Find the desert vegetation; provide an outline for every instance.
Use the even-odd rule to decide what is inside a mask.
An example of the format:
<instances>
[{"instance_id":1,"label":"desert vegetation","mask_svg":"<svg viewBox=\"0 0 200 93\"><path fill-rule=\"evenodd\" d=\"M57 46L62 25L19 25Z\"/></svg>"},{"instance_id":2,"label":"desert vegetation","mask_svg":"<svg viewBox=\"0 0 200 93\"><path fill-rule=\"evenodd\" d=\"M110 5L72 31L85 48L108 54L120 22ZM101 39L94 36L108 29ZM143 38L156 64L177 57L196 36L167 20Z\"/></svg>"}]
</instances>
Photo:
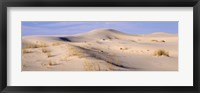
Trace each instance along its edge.
<instances>
[{"instance_id":1,"label":"desert vegetation","mask_svg":"<svg viewBox=\"0 0 200 93\"><path fill-rule=\"evenodd\" d=\"M153 40L150 41L154 42L167 42L164 40L158 40L153 39Z\"/></svg>"},{"instance_id":2,"label":"desert vegetation","mask_svg":"<svg viewBox=\"0 0 200 93\"><path fill-rule=\"evenodd\" d=\"M120 46L120 50L128 50L128 48L121 48Z\"/></svg>"},{"instance_id":3,"label":"desert vegetation","mask_svg":"<svg viewBox=\"0 0 200 93\"><path fill-rule=\"evenodd\" d=\"M49 53L50 51L50 50L46 48L42 48L42 52L45 53Z\"/></svg>"},{"instance_id":4,"label":"desert vegetation","mask_svg":"<svg viewBox=\"0 0 200 93\"><path fill-rule=\"evenodd\" d=\"M37 42L33 42L28 44L23 48L36 48L46 47L50 46L46 43L42 41L35 41Z\"/></svg>"},{"instance_id":5,"label":"desert vegetation","mask_svg":"<svg viewBox=\"0 0 200 93\"><path fill-rule=\"evenodd\" d=\"M27 37L23 38L22 42L23 46L22 51L23 55L22 60L22 71L125 71L123 70L134 71L176 71L178 66L178 37L175 35L173 35L162 33L162 38L160 34L148 35L132 35L122 34L116 31L108 32L111 30L104 30L88 32L84 34L80 34L71 36L35 36ZM26 66L23 65L26 64Z\"/></svg>"},{"instance_id":6,"label":"desert vegetation","mask_svg":"<svg viewBox=\"0 0 200 93\"><path fill-rule=\"evenodd\" d=\"M25 48L21 50L24 52L21 53L25 54L28 53L32 53L33 51L29 49Z\"/></svg>"},{"instance_id":7,"label":"desert vegetation","mask_svg":"<svg viewBox=\"0 0 200 93\"><path fill-rule=\"evenodd\" d=\"M60 62L56 61L49 60L48 64L49 66L53 66L61 64Z\"/></svg>"},{"instance_id":8,"label":"desert vegetation","mask_svg":"<svg viewBox=\"0 0 200 93\"><path fill-rule=\"evenodd\" d=\"M47 54L47 57L53 57L54 55L50 52L45 53Z\"/></svg>"},{"instance_id":9,"label":"desert vegetation","mask_svg":"<svg viewBox=\"0 0 200 93\"><path fill-rule=\"evenodd\" d=\"M52 46L57 46L65 43L61 42L54 42L53 41Z\"/></svg>"},{"instance_id":10,"label":"desert vegetation","mask_svg":"<svg viewBox=\"0 0 200 93\"><path fill-rule=\"evenodd\" d=\"M167 51L163 49L159 49L155 51L154 52L154 56L165 56L169 57L170 56L168 51Z\"/></svg>"},{"instance_id":11,"label":"desert vegetation","mask_svg":"<svg viewBox=\"0 0 200 93\"><path fill-rule=\"evenodd\" d=\"M85 60L83 64L85 70L88 71L100 71L100 64L99 66L98 62L94 62L87 60Z\"/></svg>"}]
</instances>

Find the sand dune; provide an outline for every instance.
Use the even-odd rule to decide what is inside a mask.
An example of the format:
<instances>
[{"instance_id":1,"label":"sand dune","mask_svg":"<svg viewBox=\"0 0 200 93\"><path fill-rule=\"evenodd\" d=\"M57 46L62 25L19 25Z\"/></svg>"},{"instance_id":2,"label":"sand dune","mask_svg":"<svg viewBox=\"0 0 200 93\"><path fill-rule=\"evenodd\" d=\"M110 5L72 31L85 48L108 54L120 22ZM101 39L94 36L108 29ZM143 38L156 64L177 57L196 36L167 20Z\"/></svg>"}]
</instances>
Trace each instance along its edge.
<instances>
[{"instance_id":1,"label":"sand dune","mask_svg":"<svg viewBox=\"0 0 200 93\"><path fill-rule=\"evenodd\" d=\"M69 36L65 35L45 36L26 36L22 37L22 46L23 44L22 53L22 71L178 71L178 36L174 34L164 33L162 32L143 35L132 35L128 34L112 29L96 29L91 31L84 33Z\"/></svg>"}]
</instances>

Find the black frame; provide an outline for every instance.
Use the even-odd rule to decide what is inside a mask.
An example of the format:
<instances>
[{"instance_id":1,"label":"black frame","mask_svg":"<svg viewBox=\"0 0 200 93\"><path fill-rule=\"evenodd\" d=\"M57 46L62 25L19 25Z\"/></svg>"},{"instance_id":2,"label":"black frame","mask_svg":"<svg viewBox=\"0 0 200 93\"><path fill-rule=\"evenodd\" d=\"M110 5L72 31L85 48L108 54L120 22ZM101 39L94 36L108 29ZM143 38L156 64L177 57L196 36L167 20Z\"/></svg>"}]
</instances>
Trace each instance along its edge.
<instances>
[{"instance_id":1,"label":"black frame","mask_svg":"<svg viewBox=\"0 0 200 93\"><path fill-rule=\"evenodd\" d=\"M32 93L39 92L37 93L42 93L46 92L47 93L52 92L59 93L57 92L64 93L69 92L73 93L90 92L106 92L104 93L112 92L123 93L121 92L134 93L150 93L148 92L157 93L169 93L167 92L174 93L200 93L200 75L199 70L200 66L199 61L198 55L199 57L199 42L200 32L199 34L200 28L200 0L98 0L45 0L2 0L0 3L0 54L1 52L0 61L0 91L3 93L25 93L29 92ZM156 87L145 86L141 87L137 86L130 87L132 86L116 86L118 87L110 86L105 86L101 87L97 86L82 86L74 87L70 86L66 87L54 87L56 86L49 87L45 86L39 87L40 86L35 87L27 86L7 86L7 7L69 7L67 6L76 7L89 7L87 6L96 7L115 7L168 7L193 7L193 24L194 22L193 31L193 37L193 49L194 58L193 62L194 62L193 68L194 78L193 80L194 86L183 86L185 87L177 86L154 86Z\"/></svg>"}]
</instances>

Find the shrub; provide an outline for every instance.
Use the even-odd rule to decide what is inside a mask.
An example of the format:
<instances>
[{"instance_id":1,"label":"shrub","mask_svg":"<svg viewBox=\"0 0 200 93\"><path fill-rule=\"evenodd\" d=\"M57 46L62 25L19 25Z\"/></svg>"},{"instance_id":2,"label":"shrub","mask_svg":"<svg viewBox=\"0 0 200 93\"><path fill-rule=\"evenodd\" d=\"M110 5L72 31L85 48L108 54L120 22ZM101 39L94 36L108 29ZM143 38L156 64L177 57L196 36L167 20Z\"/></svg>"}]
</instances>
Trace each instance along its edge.
<instances>
[{"instance_id":1,"label":"shrub","mask_svg":"<svg viewBox=\"0 0 200 93\"><path fill-rule=\"evenodd\" d=\"M53 57L53 56L50 51L49 53L48 51L47 56L48 57Z\"/></svg>"},{"instance_id":2,"label":"shrub","mask_svg":"<svg viewBox=\"0 0 200 93\"><path fill-rule=\"evenodd\" d=\"M53 66L61 64L61 63L54 61L49 60L48 64L49 66Z\"/></svg>"},{"instance_id":3,"label":"shrub","mask_svg":"<svg viewBox=\"0 0 200 93\"><path fill-rule=\"evenodd\" d=\"M162 49L158 49L160 50L156 50L154 53L154 56L165 56L169 57L169 52Z\"/></svg>"},{"instance_id":4,"label":"shrub","mask_svg":"<svg viewBox=\"0 0 200 93\"><path fill-rule=\"evenodd\" d=\"M161 42L165 42L165 40L161 40Z\"/></svg>"},{"instance_id":5,"label":"shrub","mask_svg":"<svg viewBox=\"0 0 200 93\"><path fill-rule=\"evenodd\" d=\"M134 40L129 40L132 42L137 42Z\"/></svg>"},{"instance_id":6,"label":"shrub","mask_svg":"<svg viewBox=\"0 0 200 93\"><path fill-rule=\"evenodd\" d=\"M23 49L23 54L27 53L31 53L33 52L29 49Z\"/></svg>"},{"instance_id":7,"label":"shrub","mask_svg":"<svg viewBox=\"0 0 200 93\"><path fill-rule=\"evenodd\" d=\"M49 53L51 51L45 48L42 48L42 52L45 53Z\"/></svg>"},{"instance_id":8,"label":"shrub","mask_svg":"<svg viewBox=\"0 0 200 93\"><path fill-rule=\"evenodd\" d=\"M44 47L48 47L48 44L40 41L36 41L35 43L31 44L25 46L25 48L37 48Z\"/></svg>"},{"instance_id":9,"label":"shrub","mask_svg":"<svg viewBox=\"0 0 200 93\"><path fill-rule=\"evenodd\" d=\"M52 43L52 46L57 46L63 44L63 42L56 42Z\"/></svg>"},{"instance_id":10,"label":"shrub","mask_svg":"<svg viewBox=\"0 0 200 93\"><path fill-rule=\"evenodd\" d=\"M128 50L128 48L120 48L120 50Z\"/></svg>"},{"instance_id":11,"label":"shrub","mask_svg":"<svg viewBox=\"0 0 200 93\"><path fill-rule=\"evenodd\" d=\"M165 42L165 40L159 40L161 41L157 40L150 40L153 42Z\"/></svg>"},{"instance_id":12,"label":"shrub","mask_svg":"<svg viewBox=\"0 0 200 93\"><path fill-rule=\"evenodd\" d=\"M75 47L71 46L68 52L70 53L69 56L76 56L80 58L82 58L88 56L85 52L85 51L77 47Z\"/></svg>"},{"instance_id":13,"label":"shrub","mask_svg":"<svg viewBox=\"0 0 200 93\"><path fill-rule=\"evenodd\" d=\"M150 40L153 42L158 42L158 40Z\"/></svg>"},{"instance_id":14,"label":"shrub","mask_svg":"<svg viewBox=\"0 0 200 93\"><path fill-rule=\"evenodd\" d=\"M67 61L68 60L68 56L66 55L60 57L60 61Z\"/></svg>"},{"instance_id":15,"label":"shrub","mask_svg":"<svg viewBox=\"0 0 200 93\"><path fill-rule=\"evenodd\" d=\"M100 65L98 63L92 62L88 60L85 60L83 64L84 69L87 71L100 71Z\"/></svg>"}]
</instances>

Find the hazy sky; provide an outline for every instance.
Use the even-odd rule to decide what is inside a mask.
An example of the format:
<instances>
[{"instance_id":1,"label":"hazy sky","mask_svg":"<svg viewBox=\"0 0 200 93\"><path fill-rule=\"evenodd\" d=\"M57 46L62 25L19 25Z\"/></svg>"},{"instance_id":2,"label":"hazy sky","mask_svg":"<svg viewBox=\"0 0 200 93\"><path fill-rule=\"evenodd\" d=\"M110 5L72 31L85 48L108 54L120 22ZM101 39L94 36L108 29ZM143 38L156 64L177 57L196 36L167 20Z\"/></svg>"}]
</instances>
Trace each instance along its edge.
<instances>
[{"instance_id":1,"label":"hazy sky","mask_svg":"<svg viewBox=\"0 0 200 93\"><path fill-rule=\"evenodd\" d=\"M178 21L168 22L146 22L124 22L103 22L99 21L95 22L89 21L91 22L22 22L22 34L23 36L28 35L69 35L86 32L90 31L94 29L101 28L105 28L114 29L125 33L134 34L147 34L157 32L164 32L177 34L178 32Z\"/></svg>"}]
</instances>

